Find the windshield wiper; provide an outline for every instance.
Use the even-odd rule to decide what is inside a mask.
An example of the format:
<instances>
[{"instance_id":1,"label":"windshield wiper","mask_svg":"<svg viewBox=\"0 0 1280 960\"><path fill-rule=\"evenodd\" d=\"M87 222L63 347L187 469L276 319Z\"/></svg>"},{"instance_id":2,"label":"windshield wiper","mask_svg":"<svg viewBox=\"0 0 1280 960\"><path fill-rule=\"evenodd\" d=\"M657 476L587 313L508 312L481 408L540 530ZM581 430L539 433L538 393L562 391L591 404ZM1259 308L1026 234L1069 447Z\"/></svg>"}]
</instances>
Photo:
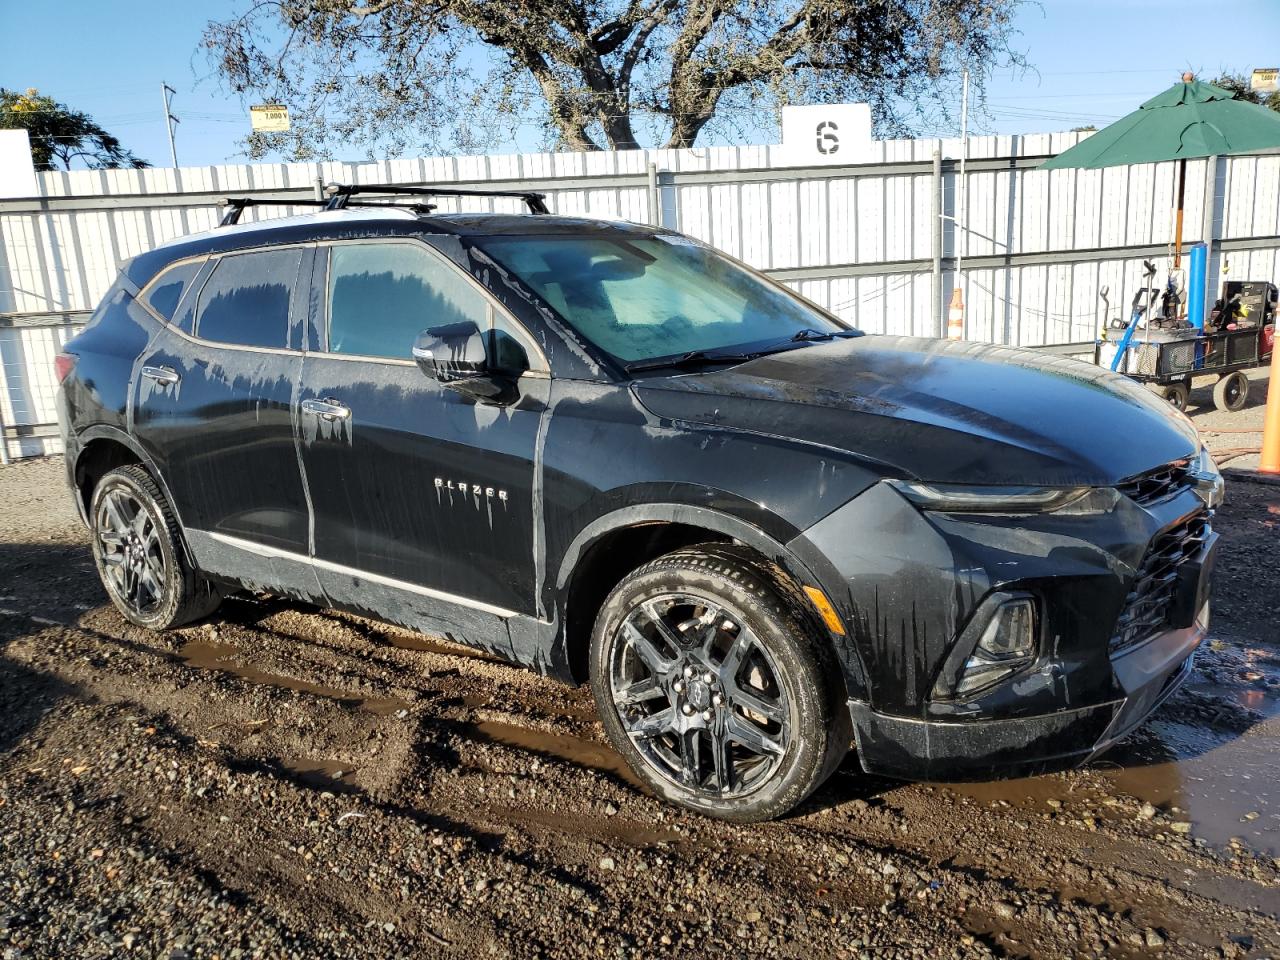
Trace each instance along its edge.
<instances>
[{"instance_id":1,"label":"windshield wiper","mask_svg":"<svg viewBox=\"0 0 1280 960\"><path fill-rule=\"evenodd\" d=\"M695 366L711 363L737 363L754 359L759 355L754 353L714 353L701 350L697 350L663 358L631 362L624 365L624 369L629 373L661 368Z\"/></svg>"},{"instance_id":2,"label":"windshield wiper","mask_svg":"<svg viewBox=\"0 0 1280 960\"><path fill-rule=\"evenodd\" d=\"M790 338L793 342L816 341L824 341L832 339L837 335L833 332L824 332L815 330L811 328L803 328Z\"/></svg>"}]
</instances>

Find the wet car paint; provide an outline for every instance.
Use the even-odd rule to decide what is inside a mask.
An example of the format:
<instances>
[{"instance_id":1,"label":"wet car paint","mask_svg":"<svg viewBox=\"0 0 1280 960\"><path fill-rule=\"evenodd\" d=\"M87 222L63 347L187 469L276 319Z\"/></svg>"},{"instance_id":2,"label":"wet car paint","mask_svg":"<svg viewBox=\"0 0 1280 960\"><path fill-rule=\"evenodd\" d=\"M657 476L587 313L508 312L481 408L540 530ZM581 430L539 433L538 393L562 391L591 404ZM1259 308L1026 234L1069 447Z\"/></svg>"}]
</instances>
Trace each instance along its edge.
<instances>
[{"instance_id":1,"label":"wet car paint","mask_svg":"<svg viewBox=\"0 0 1280 960\"><path fill-rule=\"evenodd\" d=\"M69 463L84 444L113 424L168 483L199 567L232 581L434 632L568 680L572 675L570 608L579 567L614 531L674 522L753 545L797 582L819 584L850 629L831 636L856 722L865 765L902 775L939 774L930 743L912 749L902 722L1042 721L1005 752L1055 755L1060 740L1087 754L1102 737L1126 696L1107 655L1107 640L1134 570L1154 534L1203 504L1189 492L1157 515L1120 499L1098 517L928 518L881 482L886 476L988 484L1105 485L1196 452L1195 431L1158 401L1125 380L1081 364L985 346L878 336L814 343L715 372L627 379L554 312L469 241L475 235L521 230L647 234L648 228L551 218L368 218L322 215L267 229L217 231L148 253L125 265L121 289L69 350L88 358L66 389ZM134 302L130 293L174 259L262 246L377 237L418 237L473 274L544 349L551 380L521 379L495 404L433 381L414 367L341 361L319 354L320 278L295 295L289 350L227 364L218 348L168 329ZM1013 585L1048 595L1046 647L1036 671L962 704L937 702L929 693L968 618L990 591ZM120 397L121 364L97 357L100 330L120 327L152 342L133 356L187 371L206 370L224 397L186 388L165 397L141 386L134 361L126 394L135 398L123 425L81 379L98 365L111 370L110 396ZM354 413L350 421L327 426L298 411L301 400L339 394ZM960 750L981 763L991 759L981 737L962 739ZM488 489L508 491L505 504L488 497Z\"/></svg>"}]
</instances>

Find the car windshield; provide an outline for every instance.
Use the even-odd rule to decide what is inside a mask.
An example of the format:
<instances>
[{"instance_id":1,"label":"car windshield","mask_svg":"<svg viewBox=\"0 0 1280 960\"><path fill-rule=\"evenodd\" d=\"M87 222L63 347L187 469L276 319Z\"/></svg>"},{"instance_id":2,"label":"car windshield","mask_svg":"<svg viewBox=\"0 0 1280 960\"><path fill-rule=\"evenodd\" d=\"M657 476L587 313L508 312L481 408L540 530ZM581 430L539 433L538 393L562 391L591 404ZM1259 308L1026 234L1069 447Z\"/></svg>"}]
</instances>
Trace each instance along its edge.
<instances>
[{"instance_id":1,"label":"car windshield","mask_svg":"<svg viewBox=\"0 0 1280 960\"><path fill-rule=\"evenodd\" d=\"M576 237L542 236L498 237L479 241L479 245L554 308L577 331L623 364L669 357L719 351L745 352L806 339L823 339L848 329L780 286L702 244L678 235L658 235L650 237Z\"/></svg>"}]
</instances>

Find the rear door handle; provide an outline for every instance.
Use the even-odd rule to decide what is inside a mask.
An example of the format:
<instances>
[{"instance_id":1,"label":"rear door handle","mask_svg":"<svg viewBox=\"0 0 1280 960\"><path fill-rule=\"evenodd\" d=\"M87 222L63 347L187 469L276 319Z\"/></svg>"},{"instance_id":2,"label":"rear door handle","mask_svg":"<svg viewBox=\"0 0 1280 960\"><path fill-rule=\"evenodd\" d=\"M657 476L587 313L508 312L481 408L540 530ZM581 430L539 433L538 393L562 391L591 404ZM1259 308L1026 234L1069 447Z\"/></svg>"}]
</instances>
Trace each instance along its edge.
<instances>
[{"instance_id":1,"label":"rear door handle","mask_svg":"<svg viewBox=\"0 0 1280 960\"><path fill-rule=\"evenodd\" d=\"M347 406L333 399L327 398L323 399L306 399L301 403L302 411L315 415L328 422L349 419L351 411Z\"/></svg>"},{"instance_id":2,"label":"rear door handle","mask_svg":"<svg viewBox=\"0 0 1280 960\"><path fill-rule=\"evenodd\" d=\"M167 367L143 366L140 373L145 377L165 386L177 384L180 380L179 374Z\"/></svg>"}]
</instances>

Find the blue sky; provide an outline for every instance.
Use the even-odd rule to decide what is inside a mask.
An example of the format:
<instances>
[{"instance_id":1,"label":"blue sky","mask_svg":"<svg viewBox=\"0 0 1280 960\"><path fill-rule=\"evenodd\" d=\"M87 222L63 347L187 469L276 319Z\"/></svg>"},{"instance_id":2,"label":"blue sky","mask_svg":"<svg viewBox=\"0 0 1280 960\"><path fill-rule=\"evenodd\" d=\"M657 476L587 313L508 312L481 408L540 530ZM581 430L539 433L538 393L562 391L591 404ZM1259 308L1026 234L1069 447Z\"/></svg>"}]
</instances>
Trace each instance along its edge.
<instances>
[{"instance_id":1,"label":"blue sky","mask_svg":"<svg viewBox=\"0 0 1280 960\"><path fill-rule=\"evenodd\" d=\"M216 0L200 3L153 0L65 0L53 6L0 0L0 86L22 89L32 86L92 115L136 153L157 165L169 165L168 150L162 119L160 84L163 80L178 91L172 107L181 120L177 130L179 161L184 165L242 161L239 139L248 131L247 107L220 89L196 47L205 21L242 10L244 1ZM1005 70L990 78L990 117L983 132L1015 133L1066 129L1088 123L1103 126L1175 81L1182 70L1192 67L1207 80L1224 68L1239 70L1280 65L1280 0L1043 0L1025 5L1019 17L1016 43L1035 70L1017 75ZM528 142L509 143L501 153L536 147L532 134Z\"/></svg>"}]
</instances>

